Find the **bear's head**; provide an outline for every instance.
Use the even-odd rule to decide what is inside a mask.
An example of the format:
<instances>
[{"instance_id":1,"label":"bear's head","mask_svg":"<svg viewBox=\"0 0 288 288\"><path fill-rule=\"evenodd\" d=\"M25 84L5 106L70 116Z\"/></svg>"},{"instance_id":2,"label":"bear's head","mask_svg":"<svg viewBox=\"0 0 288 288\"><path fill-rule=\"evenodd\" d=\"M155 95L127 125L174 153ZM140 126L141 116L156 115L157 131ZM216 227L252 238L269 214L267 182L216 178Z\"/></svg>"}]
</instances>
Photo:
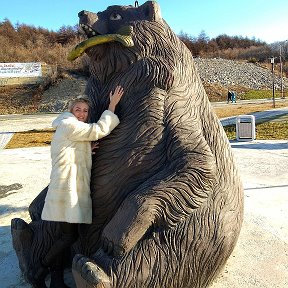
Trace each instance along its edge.
<instances>
[{"instance_id":1,"label":"bear's head","mask_svg":"<svg viewBox=\"0 0 288 288\"><path fill-rule=\"evenodd\" d=\"M156 1L148 1L139 7L129 6L109 6L104 12L95 13L84 11L79 12L79 24L88 39L76 46L69 54L68 59L73 60L77 58L86 52L90 59L89 63L90 65L91 74L99 79L103 83L112 76L110 75L125 70L130 65L144 58L164 59L166 65L172 71L183 52L178 51L183 49L183 44L173 32L161 16L160 8Z\"/></svg>"}]
</instances>

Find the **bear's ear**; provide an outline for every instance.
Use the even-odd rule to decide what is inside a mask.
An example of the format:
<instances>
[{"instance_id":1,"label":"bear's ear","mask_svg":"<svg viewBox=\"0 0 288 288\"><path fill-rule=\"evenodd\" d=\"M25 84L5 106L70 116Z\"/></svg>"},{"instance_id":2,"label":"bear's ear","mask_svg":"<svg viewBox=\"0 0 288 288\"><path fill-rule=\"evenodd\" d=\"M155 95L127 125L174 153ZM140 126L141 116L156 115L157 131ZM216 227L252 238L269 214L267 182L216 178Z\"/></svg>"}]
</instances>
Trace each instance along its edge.
<instances>
[{"instance_id":1,"label":"bear's ear","mask_svg":"<svg viewBox=\"0 0 288 288\"><path fill-rule=\"evenodd\" d=\"M157 21L162 20L161 14L160 7L156 1L148 1L143 4L144 5L139 6L140 12L142 17L140 18L144 17L142 18L149 21Z\"/></svg>"}]
</instances>

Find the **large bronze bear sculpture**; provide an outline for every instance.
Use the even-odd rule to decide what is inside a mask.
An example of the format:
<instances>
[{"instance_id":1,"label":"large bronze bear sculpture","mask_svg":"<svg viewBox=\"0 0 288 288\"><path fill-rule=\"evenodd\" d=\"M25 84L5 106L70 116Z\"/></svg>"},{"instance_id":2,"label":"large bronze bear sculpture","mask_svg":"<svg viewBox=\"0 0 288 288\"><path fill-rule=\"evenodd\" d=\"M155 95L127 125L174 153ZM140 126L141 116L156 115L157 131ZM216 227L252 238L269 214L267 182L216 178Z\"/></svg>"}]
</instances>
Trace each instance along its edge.
<instances>
[{"instance_id":1,"label":"large bronze bear sculpture","mask_svg":"<svg viewBox=\"0 0 288 288\"><path fill-rule=\"evenodd\" d=\"M91 74L86 90L94 105L93 120L97 119L109 102L109 92L119 85L124 87L125 93L116 111L121 124L106 138L100 142L100 147L93 159L91 194L93 201L93 224L80 226L80 237L75 249L77 254L73 261L73 274L78 287L175 287L208 287L220 272L237 242L243 218L243 191L228 140L220 123L212 109L195 67L191 53L173 32L162 18L158 4L152 0L138 7L128 6L111 6L99 14L83 11L79 13L80 24L89 38L74 49L69 56L71 61L86 52L89 56ZM40 250L50 245L53 240L51 231L58 232L53 223L43 224L39 217L42 208L39 204L29 208L34 221L29 224L14 219L12 230L14 244L22 270L29 269L27 262L36 262L21 243L23 229L29 230L29 251L33 251L34 258L42 256Z\"/></svg>"}]
</instances>

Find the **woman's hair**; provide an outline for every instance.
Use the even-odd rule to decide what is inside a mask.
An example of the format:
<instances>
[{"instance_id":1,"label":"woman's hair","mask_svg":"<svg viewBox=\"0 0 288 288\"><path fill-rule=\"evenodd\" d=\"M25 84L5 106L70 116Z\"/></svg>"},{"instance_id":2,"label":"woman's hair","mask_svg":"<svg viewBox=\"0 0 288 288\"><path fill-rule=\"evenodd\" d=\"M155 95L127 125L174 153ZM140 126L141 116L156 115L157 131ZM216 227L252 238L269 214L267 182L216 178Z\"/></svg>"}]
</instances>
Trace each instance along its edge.
<instances>
[{"instance_id":1,"label":"woman's hair","mask_svg":"<svg viewBox=\"0 0 288 288\"><path fill-rule=\"evenodd\" d=\"M84 95L80 95L76 97L76 98L69 101L68 108L69 112L73 112L72 111L74 107L77 103L86 103L88 105L89 109L89 114L92 107L92 104L89 98L87 97L89 96Z\"/></svg>"}]
</instances>

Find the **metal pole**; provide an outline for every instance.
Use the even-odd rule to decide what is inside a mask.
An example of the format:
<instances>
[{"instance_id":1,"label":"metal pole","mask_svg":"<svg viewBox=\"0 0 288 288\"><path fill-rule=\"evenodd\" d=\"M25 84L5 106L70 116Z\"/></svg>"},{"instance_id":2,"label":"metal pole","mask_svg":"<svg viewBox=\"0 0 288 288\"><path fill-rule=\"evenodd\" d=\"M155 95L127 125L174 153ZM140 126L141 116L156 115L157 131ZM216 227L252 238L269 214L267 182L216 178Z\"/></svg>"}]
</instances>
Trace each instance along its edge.
<instances>
[{"instance_id":1,"label":"metal pole","mask_svg":"<svg viewBox=\"0 0 288 288\"><path fill-rule=\"evenodd\" d=\"M285 99L284 91L283 78L283 69L282 54L282 46L280 43L280 61L281 77L281 98L284 99ZM285 40L283 44L285 48L285 51L287 51L286 42L287 44L288 40ZM285 54L284 52L284 57L283 57L285 60Z\"/></svg>"},{"instance_id":2,"label":"metal pole","mask_svg":"<svg viewBox=\"0 0 288 288\"><path fill-rule=\"evenodd\" d=\"M280 67L281 83L281 99L284 99L284 95L283 82L283 69L282 58L281 43L280 46L280 56L279 54L280 58Z\"/></svg>"},{"instance_id":3,"label":"metal pole","mask_svg":"<svg viewBox=\"0 0 288 288\"><path fill-rule=\"evenodd\" d=\"M272 70L272 86L273 102L273 108L275 108L275 81L274 66L274 57L271 58Z\"/></svg>"}]
</instances>

